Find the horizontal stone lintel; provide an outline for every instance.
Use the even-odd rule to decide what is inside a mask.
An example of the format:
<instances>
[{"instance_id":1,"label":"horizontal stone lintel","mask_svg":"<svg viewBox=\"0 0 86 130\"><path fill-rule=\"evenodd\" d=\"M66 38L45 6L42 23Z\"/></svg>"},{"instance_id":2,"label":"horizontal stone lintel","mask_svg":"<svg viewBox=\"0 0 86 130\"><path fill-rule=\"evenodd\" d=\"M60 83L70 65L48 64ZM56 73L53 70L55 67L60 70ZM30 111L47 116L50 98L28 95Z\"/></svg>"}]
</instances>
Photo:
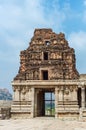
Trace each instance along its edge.
<instances>
[{"instance_id":1,"label":"horizontal stone lintel","mask_svg":"<svg viewBox=\"0 0 86 130\"><path fill-rule=\"evenodd\" d=\"M19 85L23 86L21 85L34 86L32 87L37 86L47 86L45 85L50 86L54 86L55 88L55 86L68 85L66 86L71 85L77 85L78 86L83 84L79 81L77 80L56 80L58 81L54 80L53 81L49 80L47 81L41 80L23 80L25 81L21 80L23 81L17 80L13 81L11 83L14 87L15 85ZM84 85L86 84L85 82Z\"/></svg>"},{"instance_id":2,"label":"horizontal stone lintel","mask_svg":"<svg viewBox=\"0 0 86 130\"><path fill-rule=\"evenodd\" d=\"M70 111L66 110L61 111L63 110L58 110L58 113L79 113L79 110L70 110L72 111L68 110Z\"/></svg>"}]
</instances>

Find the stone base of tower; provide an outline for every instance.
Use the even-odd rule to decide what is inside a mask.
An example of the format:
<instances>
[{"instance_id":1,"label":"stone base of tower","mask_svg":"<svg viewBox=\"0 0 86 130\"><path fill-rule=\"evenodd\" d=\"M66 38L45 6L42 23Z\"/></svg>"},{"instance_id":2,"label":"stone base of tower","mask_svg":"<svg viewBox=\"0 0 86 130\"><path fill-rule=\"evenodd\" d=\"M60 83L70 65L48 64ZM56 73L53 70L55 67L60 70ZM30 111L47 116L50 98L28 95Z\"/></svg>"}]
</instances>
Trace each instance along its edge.
<instances>
[{"instance_id":1,"label":"stone base of tower","mask_svg":"<svg viewBox=\"0 0 86 130\"><path fill-rule=\"evenodd\" d=\"M14 119L27 119L31 118L31 114L26 112L22 112L18 113L19 112L13 113L15 112L11 113L11 118Z\"/></svg>"},{"instance_id":2,"label":"stone base of tower","mask_svg":"<svg viewBox=\"0 0 86 130\"><path fill-rule=\"evenodd\" d=\"M64 81L60 81L54 82L56 81L26 81L16 82L16 81L12 83L14 91L14 98L13 103L11 107L11 117L15 119L18 118L30 118L42 116L46 116L45 105L45 101L44 94L47 92L52 92L55 96L55 100L50 101L55 103L55 115L54 113L55 118L62 119L82 119L86 118L86 111L84 99L85 91L84 92L81 85L81 92L82 93L78 93L78 91L80 87L78 84L80 83L76 81L66 81L66 79L64 83ZM82 97L83 100L80 100L81 98ZM51 116L53 115L48 115ZM79 95L81 94L81 96Z\"/></svg>"},{"instance_id":3,"label":"stone base of tower","mask_svg":"<svg viewBox=\"0 0 86 130\"><path fill-rule=\"evenodd\" d=\"M11 118L15 119L22 118L22 119L27 118L25 119L29 118L33 118L33 110L32 112L33 109L31 104L32 104L29 100L28 102L26 101L20 101L22 102L18 101L13 101L13 105L11 107Z\"/></svg>"},{"instance_id":4,"label":"stone base of tower","mask_svg":"<svg viewBox=\"0 0 86 130\"><path fill-rule=\"evenodd\" d=\"M11 118L13 119L17 119L22 118L22 119L26 118L24 119L33 118L33 114L30 109L28 105L27 106L25 105L22 106L18 105L14 105L16 106L12 105L11 108Z\"/></svg>"},{"instance_id":5,"label":"stone base of tower","mask_svg":"<svg viewBox=\"0 0 86 130\"><path fill-rule=\"evenodd\" d=\"M59 119L74 119L72 120L76 119L79 119L79 107L77 103L77 102L70 101L66 101L62 102L60 101L58 105L58 109L57 116Z\"/></svg>"},{"instance_id":6,"label":"stone base of tower","mask_svg":"<svg viewBox=\"0 0 86 130\"><path fill-rule=\"evenodd\" d=\"M86 121L86 108L80 108L79 115L79 120L82 121Z\"/></svg>"},{"instance_id":7,"label":"stone base of tower","mask_svg":"<svg viewBox=\"0 0 86 130\"><path fill-rule=\"evenodd\" d=\"M67 119L70 120L68 119L75 120L79 119L79 112L77 111L70 111L72 112L66 111L59 111L58 113L58 117L59 119L63 119L63 120Z\"/></svg>"}]
</instances>

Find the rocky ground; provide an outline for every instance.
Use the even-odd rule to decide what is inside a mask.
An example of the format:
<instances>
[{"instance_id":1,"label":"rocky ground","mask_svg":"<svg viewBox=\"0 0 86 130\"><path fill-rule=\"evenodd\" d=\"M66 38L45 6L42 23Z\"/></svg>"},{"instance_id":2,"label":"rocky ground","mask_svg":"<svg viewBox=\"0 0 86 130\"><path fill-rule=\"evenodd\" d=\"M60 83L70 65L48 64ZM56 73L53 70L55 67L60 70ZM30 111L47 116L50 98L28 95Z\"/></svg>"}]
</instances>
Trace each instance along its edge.
<instances>
[{"instance_id":1,"label":"rocky ground","mask_svg":"<svg viewBox=\"0 0 86 130\"><path fill-rule=\"evenodd\" d=\"M6 120L0 120L0 130L86 130L86 122L76 121L66 121L68 120L64 121L52 118L46 117L42 117L40 118L26 119L22 119L12 120L14 119Z\"/></svg>"}]
</instances>

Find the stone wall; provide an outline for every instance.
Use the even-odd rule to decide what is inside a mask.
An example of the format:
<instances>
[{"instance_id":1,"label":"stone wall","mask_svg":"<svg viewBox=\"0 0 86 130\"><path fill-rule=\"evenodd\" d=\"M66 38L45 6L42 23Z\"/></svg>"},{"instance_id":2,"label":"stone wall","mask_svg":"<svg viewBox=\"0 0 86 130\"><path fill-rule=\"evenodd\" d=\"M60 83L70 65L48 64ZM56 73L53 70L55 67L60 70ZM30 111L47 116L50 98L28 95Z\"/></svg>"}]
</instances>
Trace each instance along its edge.
<instances>
[{"instance_id":1,"label":"stone wall","mask_svg":"<svg viewBox=\"0 0 86 130\"><path fill-rule=\"evenodd\" d=\"M12 101L4 100L0 100L0 119L9 119L11 116L11 109Z\"/></svg>"}]
</instances>

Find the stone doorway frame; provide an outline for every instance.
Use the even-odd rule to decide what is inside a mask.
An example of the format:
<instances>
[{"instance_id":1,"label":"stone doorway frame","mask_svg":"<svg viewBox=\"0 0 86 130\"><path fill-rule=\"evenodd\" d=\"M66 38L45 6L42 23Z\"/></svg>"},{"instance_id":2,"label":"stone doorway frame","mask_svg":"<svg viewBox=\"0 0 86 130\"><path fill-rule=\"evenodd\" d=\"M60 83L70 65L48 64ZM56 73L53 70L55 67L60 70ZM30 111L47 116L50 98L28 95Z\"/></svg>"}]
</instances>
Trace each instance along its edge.
<instances>
[{"instance_id":1,"label":"stone doorway frame","mask_svg":"<svg viewBox=\"0 0 86 130\"><path fill-rule=\"evenodd\" d=\"M68 116L72 117L72 115L74 115L74 119L79 117L79 114L80 110L78 105L77 94L77 90L80 86L81 88L81 93L82 97L81 106L83 109L85 105L85 101L84 94L85 96L84 89L85 89L84 84L79 82L80 81L74 80L75 81L65 80L66 81L60 80L55 81L53 80L45 80L47 81L41 80L28 80L24 81L18 81L12 82L12 84L14 92L13 105L11 107L11 115L13 118L15 117L19 118L20 115L20 118L23 114L23 116L28 118L32 118L36 117L35 110L36 105L35 98L36 98L35 95L36 91L34 90L39 89L39 90L42 89L46 88L53 89L51 88L55 89L55 118L65 118L65 117L69 118ZM71 97L74 97L70 99L74 100L70 102L71 101L64 102L63 99L66 99L67 95L68 95L69 98L71 95L71 94L75 95ZM22 102L23 103L24 102L24 106L22 103L21 105L21 111L20 108L20 95L24 96L25 97L25 101ZM70 104L69 104L67 103L72 103L70 108L71 110L70 112L69 107ZM64 87L64 86L66 86L65 90ZM48 70L47 67L46 69ZM43 68L42 69L43 71ZM40 70L41 72L41 69Z\"/></svg>"},{"instance_id":2,"label":"stone doorway frame","mask_svg":"<svg viewBox=\"0 0 86 130\"><path fill-rule=\"evenodd\" d=\"M48 88L35 88L35 91L34 96L35 94L34 98L35 96L34 101L34 105L35 103L34 108L34 117L37 117L46 116L45 113L45 102L44 95L47 91L47 94L49 92L53 92L55 95L55 88L51 88L47 87ZM50 114L49 117L52 117ZM55 104L55 100L51 100L54 101Z\"/></svg>"}]
</instances>

